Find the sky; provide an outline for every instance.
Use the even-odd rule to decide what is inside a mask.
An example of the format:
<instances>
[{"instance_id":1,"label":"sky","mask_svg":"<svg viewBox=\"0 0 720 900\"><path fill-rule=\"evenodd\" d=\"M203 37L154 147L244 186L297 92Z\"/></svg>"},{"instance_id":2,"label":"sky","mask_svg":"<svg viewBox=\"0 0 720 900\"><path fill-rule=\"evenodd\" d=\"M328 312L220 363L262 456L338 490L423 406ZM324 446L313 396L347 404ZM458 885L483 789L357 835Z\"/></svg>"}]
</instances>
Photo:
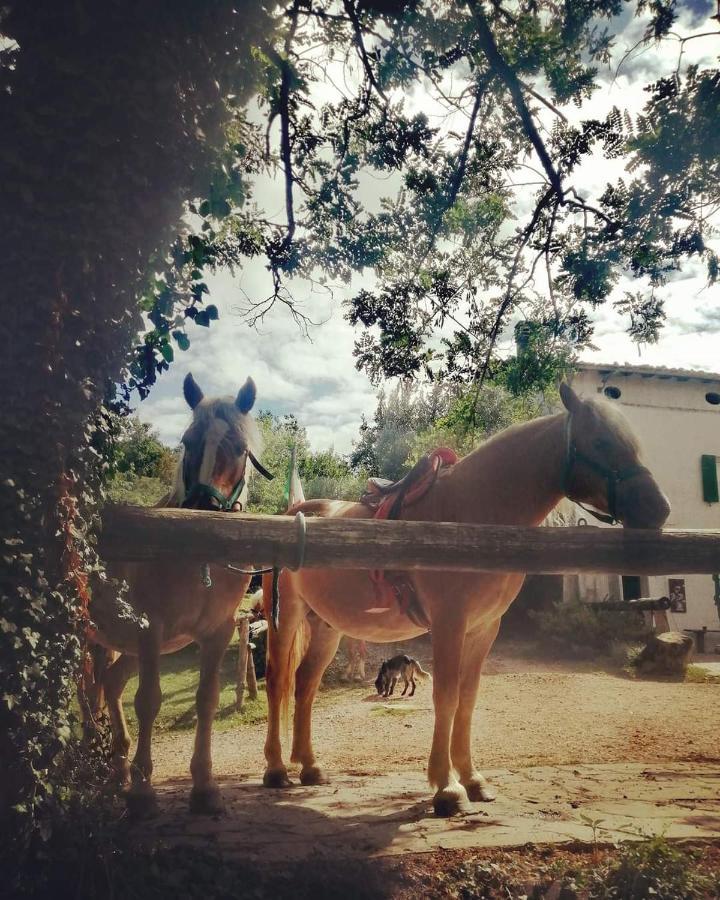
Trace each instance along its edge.
<instances>
[{"instance_id":1,"label":"sky","mask_svg":"<svg viewBox=\"0 0 720 900\"><path fill-rule=\"evenodd\" d=\"M256 409L268 409L278 414L293 413L306 429L312 448L318 450L332 447L341 454L350 452L363 416L371 418L377 402L377 389L354 367L353 343L359 333L345 321L342 301L369 284L371 277L356 276L350 284L329 292L299 279L289 285L295 300L314 323L304 335L285 308L278 305L253 329L243 321L240 311L245 296L260 300L271 293L270 278L261 260L253 260L234 276L227 271L208 278L209 302L217 305L221 318L208 329L191 325L191 347L184 353L178 353L170 371L162 375L148 398L137 406L139 418L152 424L163 441L175 446L188 422L189 413L182 397L182 380L190 370L207 396L235 394L248 375L254 377L258 392ZM657 292L666 300L667 321L659 343L638 348L625 333L626 322L607 302L592 315L595 322L594 350L583 352L582 360L610 363L626 363L712 371L720 371L720 285L708 289L701 265L688 264ZM674 40L629 56L617 73L618 60L635 44L643 28L643 20L629 19L619 37L612 67L601 74L602 86L580 112L572 106L563 110L570 119L602 117L615 105L632 113L640 110L645 99L644 85L675 70L680 44ZM618 164L596 158L589 160L573 179L591 197L619 174ZM719 28L707 19L710 3L685 1L675 31L680 36ZM682 63L696 62L704 67L717 65L720 38L705 37L685 43ZM282 219L282 186L280 182L262 186L270 200L270 210ZM427 108L427 96L421 88L407 99L408 108ZM636 280L620 278L616 295L642 287ZM391 192L387 183L368 184L367 191L376 197ZM509 331L501 344L511 352ZM275 196L278 210L272 210ZM517 208L522 212L522 197Z\"/></svg>"}]
</instances>

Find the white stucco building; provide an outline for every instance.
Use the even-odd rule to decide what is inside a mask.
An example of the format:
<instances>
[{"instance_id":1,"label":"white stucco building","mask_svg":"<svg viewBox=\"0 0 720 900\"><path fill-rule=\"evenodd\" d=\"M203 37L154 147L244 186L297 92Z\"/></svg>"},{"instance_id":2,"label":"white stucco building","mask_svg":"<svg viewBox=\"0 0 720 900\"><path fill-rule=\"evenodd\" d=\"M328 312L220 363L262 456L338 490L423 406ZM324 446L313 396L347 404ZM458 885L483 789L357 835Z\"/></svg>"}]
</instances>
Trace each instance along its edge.
<instances>
[{"instance_id":1,"label":"white stucco building","mask_svg":"<svg viewBox=\"0 0 720 900\"><path fill-rule=\"evenodd\" d=\"M603 397L621 407L642 444L645 462L670 500L672 509L666 528L720 529L720 504L718 494L718 465L720 461L720 374L629 365L605 365L581 363L573 380L573 387L583 398ZM670 596L674 608L668 615L670 627L676 629L719 629L720 586L711 575L636 576L631 573L568 577L564 592L589 600ZM720 644L720 634L708 635L708 648ZM576 507L577 517L586 515Z\"/></svg>"}]
</instances>

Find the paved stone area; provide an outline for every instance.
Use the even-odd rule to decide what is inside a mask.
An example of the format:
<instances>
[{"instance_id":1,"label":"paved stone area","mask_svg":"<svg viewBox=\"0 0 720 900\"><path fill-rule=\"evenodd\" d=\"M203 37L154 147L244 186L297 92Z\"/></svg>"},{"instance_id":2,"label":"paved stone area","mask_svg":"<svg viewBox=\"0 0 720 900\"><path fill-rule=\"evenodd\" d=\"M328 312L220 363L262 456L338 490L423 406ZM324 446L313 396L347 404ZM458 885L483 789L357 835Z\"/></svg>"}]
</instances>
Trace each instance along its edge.
<instances>
[{"instance_id":1,"label":"paved stone area","mask_svg":"<svg viewBox=\"0 0 720 900\"><path fill-rule=\"evenodd\" d=\"M285 861L329 856L333 858L379 856L444 849L520 846L527 843L612 842L661 833L672 839L720 839L720 763L695 763L615 764L500 769L486 772L498 791L498 800L488 804L474 804L470 814L444 820L433 817L430 791L423 775L405 772L372 777L361 772L336 777L331 785L308 788L299 786L279 791L266 790L255 780L221 782L227 807L226 815L210 818L192 816L187 810L190 783L175 779L159 785L161 813L156 819L138 826L141 834L173 844L215 846L250 860Z\"/></svg>"}]
</instances>

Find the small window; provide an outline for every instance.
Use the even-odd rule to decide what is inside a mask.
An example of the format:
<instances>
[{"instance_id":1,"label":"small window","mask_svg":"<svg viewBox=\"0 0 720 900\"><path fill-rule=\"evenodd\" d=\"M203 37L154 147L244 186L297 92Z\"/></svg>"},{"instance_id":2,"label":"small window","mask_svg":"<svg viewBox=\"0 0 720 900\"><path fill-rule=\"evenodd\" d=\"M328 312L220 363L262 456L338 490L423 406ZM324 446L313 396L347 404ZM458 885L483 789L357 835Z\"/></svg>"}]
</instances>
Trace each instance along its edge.
<instances>
[{"instance_id":1,"label":"small window","mask_svg":"<svg viewBox=\"0 0 720 900\"><path fill-rule=\"evenodd\" d=\"M705 396L706 402L710 404L715 406L720 405L720 393L714 392L708 392Z\"/></svg>"},{"instance_id":2,"label":"small window","mask_svg":"<svg viewBox=\"0 0 720 900\"><path fill-rule=\"evenodd\" d=\"M622 393L619 388L614 386L604 388L604 395L609 398L616 400L620 398Z\"/></svg>"}]
</instances>

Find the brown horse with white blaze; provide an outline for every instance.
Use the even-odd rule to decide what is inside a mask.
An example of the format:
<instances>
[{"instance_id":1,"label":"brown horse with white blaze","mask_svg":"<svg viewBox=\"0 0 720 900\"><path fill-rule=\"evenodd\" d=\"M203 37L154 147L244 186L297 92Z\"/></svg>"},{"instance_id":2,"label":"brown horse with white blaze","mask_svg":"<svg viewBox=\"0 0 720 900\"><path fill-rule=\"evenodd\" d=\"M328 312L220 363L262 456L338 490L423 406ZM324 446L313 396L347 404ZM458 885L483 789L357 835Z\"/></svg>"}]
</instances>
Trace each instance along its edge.
<instances>
[{"instance_id":1,"label":"brown horse with white blaze","mask_svg":"<svg viewBox=\"0 0 720 900\"><path fill-rule=\"evenodd\" d=\"M405 519L526 526L538 526L563 497L591 505L628 527L660 528L669 516L670 505L649 471L639 463L639 446L622 414L605 403L581 399L564 383L560 393L566 411L508 428L447 469L442 469L428 493L400 514ZM294 685L295 705L291 760L301 764L300 780L304 784L324 783L325 777L316 763L311 737L312 704L323 672L335 654L341 634L374 642L406 641L426 631L396 604L378 615L374 583L364 570L302 569L296 572L284 571L280 580L281 612L278 632L269 631L267 681L269 709L264 784L272 788L289 785L280 739L280 718ZM432 633L434 730L428 769L436 815L451 815L465 808L469 801L491 800L495 797L472 759L471 724L483 663L496 637L501 617L520 591L524 574L415 571L404 573ZM310 514L344 518L369 518L374 513L362 504L333 501L312 501L293 508ZM265 580L265 602L269 604L270 584Z\"/></svg>"},{"instance_id":2,"label":"brown horse with white blaze","mask_svg":"<svg viewBox=\"0 0 720 900\"><path fill-rule=\"evenodd\" d=\"M153 724L161 705L159 655L174 652L194 641L200 645L200 674L196 698L197 724L191 767L192 779L191 810L213 814L222 808L221 795L212 775L211 742L212 721L219 701L219 667L234 630L234 614L248 587L251 575L235 573L224 566L206 567L180 559L175 562L117 564L109 567L109 575L128 584L127 599L135 612L147 619L147 628L118 617L114 606L104 603L102 593L90 606L95 629L91 640L121 655L103 672L102 681L113 733L112 750L114 767L121 782L132 781L127 796L129 809L141 815L153 811L156 801L152 780L151 740ZM255 384L249 377L235 398L207 399L189 373L184 382L184 397L193 411L192 421L182 438L183 452L178 465L174 490L159 506L238 512L245 506L251 464L267 475L257 460L261 447L260 434L250 413L256 398ZM130 739L122 707L122 691L134 671L139 668L139 686L134 700L139 729L136 753L131 765L128 760Z\"/></svg>"}]
</instances>

